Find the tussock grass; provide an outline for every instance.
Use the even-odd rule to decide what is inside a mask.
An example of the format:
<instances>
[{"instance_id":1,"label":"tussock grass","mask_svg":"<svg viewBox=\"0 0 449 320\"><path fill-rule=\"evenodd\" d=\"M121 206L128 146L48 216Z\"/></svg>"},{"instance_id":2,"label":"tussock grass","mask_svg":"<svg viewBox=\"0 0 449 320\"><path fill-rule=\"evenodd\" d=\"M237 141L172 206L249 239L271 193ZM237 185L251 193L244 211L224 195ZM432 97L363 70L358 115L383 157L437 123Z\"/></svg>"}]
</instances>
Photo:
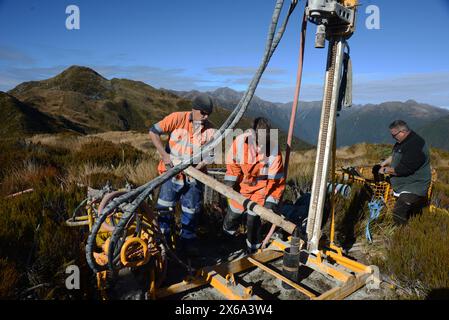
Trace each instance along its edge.
<instances>
[{"instance_id":1,"label":"tussock grass","mask_svg":"<svg viewBox=\"0 0 449 320\"><path fill-rule=\"evenodd\" d=\"M445 288L449 288L449 258L447 246L449 242L449 215L426 212L419 216L412 218L406 226L398 229L387 242L387 246L385 264L386 269L405 287L410 289L410 296L420 298L424 298L432 294L433 290Z\"/></svg>"},{"instance_id":2,"label":"tussock grass","mask_svg":"<svg viewBox=\"0 0 449 320\"><path fill-rule=\"evenodd\" d=\"M89 162L78 166L71 166L68 170L66 181L67 184L78 184L97 188L109 181L114 187L119 188L123 187L126 181L136 186L144 184L153 178L157 176L157 162L150 160L142 160L134 164L125 163L115 167L93 164Z\"/></svg>"}]
</instances>

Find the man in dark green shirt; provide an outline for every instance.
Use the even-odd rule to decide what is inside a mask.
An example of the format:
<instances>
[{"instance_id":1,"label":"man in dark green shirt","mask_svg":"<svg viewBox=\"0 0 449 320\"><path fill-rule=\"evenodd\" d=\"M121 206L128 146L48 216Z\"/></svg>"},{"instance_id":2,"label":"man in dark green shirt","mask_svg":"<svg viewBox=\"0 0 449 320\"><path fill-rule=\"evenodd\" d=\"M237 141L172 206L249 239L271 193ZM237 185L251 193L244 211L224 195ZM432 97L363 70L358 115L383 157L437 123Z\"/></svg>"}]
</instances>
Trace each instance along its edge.
<instances>
[{"instance_id":1,"label":"man in dark green shirt","mask_svg":"<svg viewBox=\"0 0 449 320\"><path fill-rule=\"evenodd\" d=\"M429 150L425 141L420 136L410 129L406 122L398 120L392 123L389 127L392 137L396 140L391 157L381 163L381 167L379 173L392 175L390 180L394 191L394 195L398 197L393 212L394 221L398 225L405 224L411 216L420 212L423 207L427 205L427 194L431 181L431 174Z\"/></svg>"}]
</instances>

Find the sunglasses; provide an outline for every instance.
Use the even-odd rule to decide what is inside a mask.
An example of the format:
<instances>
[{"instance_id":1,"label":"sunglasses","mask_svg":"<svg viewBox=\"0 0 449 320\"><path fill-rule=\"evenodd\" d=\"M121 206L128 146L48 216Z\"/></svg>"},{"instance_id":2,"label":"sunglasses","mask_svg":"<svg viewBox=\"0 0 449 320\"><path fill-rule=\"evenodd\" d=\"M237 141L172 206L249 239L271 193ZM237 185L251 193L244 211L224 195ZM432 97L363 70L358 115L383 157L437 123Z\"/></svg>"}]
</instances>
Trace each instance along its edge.
<instances>
[{"instance_id":1,"label":"sunglasses","mask_svg":"<svg viewBox=\"0 0 449 320\"><path fill-rule=\"evenodd\" d=\"M201 115L204 116L209 116L210 114L206 112L202 111L200 111Z\"/></svg>"},{"instance_id":2,"label":"sunglasses","mask_svg":"<svg viewBox=\"0 0 449 320\"><path fill-rule=\"evenodd\" d=\"M395 134L391 134L392 137L395 138L396 138L396 136L400 133L404 131L399 131Z\"/></svg>"}]
</instances>

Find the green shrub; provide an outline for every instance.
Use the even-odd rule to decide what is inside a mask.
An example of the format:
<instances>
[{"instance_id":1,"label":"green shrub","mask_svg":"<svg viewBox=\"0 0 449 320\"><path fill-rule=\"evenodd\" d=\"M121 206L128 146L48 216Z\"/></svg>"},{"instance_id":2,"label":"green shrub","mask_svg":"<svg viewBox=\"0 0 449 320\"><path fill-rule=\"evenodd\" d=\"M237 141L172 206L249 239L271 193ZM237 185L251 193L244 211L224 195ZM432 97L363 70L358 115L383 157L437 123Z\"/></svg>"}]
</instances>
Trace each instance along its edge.
<instances>
[{"instance_id":1,"label":"green shrub","mask_svg":"<svg viewBox=\"0 0 449 320\"><path fill-rule=\"evenodd\" d=\"M423 297L428 294L434 289L449 288L449 257L448 253L449 233L449 215L441 214L434 214L426 211L425 213L419 216L412 218L406 226L398 229L393 236L387 248L386 257L386 264L389 272L393 273L399 282L405 287L414 289L418 297Z\"/></svg>"}]
</instances>

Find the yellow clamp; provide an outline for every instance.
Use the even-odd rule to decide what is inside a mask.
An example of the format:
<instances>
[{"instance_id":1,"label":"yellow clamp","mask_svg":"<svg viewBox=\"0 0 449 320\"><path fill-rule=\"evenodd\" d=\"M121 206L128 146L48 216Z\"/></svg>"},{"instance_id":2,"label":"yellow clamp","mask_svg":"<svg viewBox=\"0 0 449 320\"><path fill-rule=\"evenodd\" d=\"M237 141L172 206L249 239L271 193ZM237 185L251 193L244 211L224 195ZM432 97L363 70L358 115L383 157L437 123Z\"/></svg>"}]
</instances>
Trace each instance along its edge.
<instances>
[{"instance_id":1,"label":"yellow clamp","mask_svg":"<svg viewBox=\"0 0 449 320\"><path fill-rule=\"evenodd\" d=\"M150 256L147 244L141 239L137 237L132 237L127 239L123 245L121 249L120 256L121 262L124 267L139 267L149 262ZM133 261L129 261L130 258L135 259L131 256L136 256L140 258L140 259Z\"/></svg>"}]
</instances>

